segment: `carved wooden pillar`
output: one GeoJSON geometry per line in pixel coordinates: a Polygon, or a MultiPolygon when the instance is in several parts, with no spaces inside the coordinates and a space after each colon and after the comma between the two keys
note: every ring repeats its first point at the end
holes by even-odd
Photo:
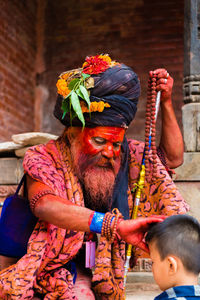
{"type": "Polygon", "coordinates": [[[184,93],[184,103],[186,104],[183,108],[183,124],[185,147],[187,152],[195,152],[200,151],[200,0],[185,0],[184,19],[184,83],[183,87],[184,93]]]}
{"type": "Polygon", "coordinates": [[[190,214],[200,220],[199,202],[200,196],[200,172],[199,168],[200,162],[200,0],[185,0],[184,25],[184,82],[183,86],[184,94],[184,102],[185,104],[182,109],[184,139],[185,145],[184,161],[183,165],[176,169],[177,178],[176,183],[180,191],[184,198],[190,206],[190,214]]]}

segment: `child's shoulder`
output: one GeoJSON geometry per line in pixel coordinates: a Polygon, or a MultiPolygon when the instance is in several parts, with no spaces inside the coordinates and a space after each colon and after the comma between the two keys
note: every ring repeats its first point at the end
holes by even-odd
{"type": "Polygon", "coordinates": [[[200,299],[200,285],[186,285],[182,286],[178,286],[171,288],[170,288],[163,292],[161,294],[154,298],[154,300],[168,300],[166,299],[175,300],[187,300],[200,299]]]}

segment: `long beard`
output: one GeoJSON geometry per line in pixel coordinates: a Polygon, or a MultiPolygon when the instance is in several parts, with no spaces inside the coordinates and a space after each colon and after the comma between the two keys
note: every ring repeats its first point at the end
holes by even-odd
{"type": "Polygon", "coordinates": [[[71,145],[70,149],[71,149],[72,158],[75,171],[81,183],[83,190],[84,198],[84,202],[86,207],[96,211],[103,212],[109,211],[111,209],[113,189],[114,187],[115,179],[120,167],[120,156],[115,160],[111,159],[107,159],[100,154],[94,156],[83,154],[80,150],[80,146],[74,141],[71,145]]]}
{"type": "Polygon", "coordinates": [[[81,181],[83,188],[84,192],[85,206],[91,209],[101,212],[105,212],[110,210],[111,209],[112,199],[113,189],[115,180],[115,176],[113,172],[109,170],[102,168],[91,168],[87,170],[86,170],[83,175],[81,179],[81,181]]]}

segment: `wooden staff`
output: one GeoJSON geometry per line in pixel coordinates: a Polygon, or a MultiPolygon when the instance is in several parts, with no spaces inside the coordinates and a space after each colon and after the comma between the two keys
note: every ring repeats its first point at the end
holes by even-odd
{"type": "MultiPolygon", "coordinates": [[[[138,183],[136,185],[136,190],[135,197],[134,206],[132,214],[131,219],[136,219],[138,214],[138,209],[140,201],[144,187],[145,179],[145,175],[149,176],[150,172],[149,167],[149,153],[152,146],[153,141],[153,147],[152,151],[153,155],[153,177],[156,172],[156,155],[155,150],[156,152],[155,143],[155,124],[157,117],[160,104],[160,100],[161,92],[156,93],[156,78],[154,77],[149,79],[147,99],[147,105],[145,133],[145,145],[139,177],[138,183]]],[[[132,250],[132,245],[128,244],[125,263],[124,268],[124,286],[125,288],[129,266],[132,250]]]]}

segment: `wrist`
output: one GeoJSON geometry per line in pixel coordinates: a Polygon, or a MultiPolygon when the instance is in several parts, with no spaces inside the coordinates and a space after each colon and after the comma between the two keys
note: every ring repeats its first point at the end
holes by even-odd
{"type": "Polygon", "coordinates": [[[91,232],[97,233],[101,233],[103,224],[103,222],[105,214],[103,213],[101,213],[93,211],[90,216],[88,222],[89,227],[91,232]]]}
{"type": "Polygon", "coordinates": [[[170,107],[171,106],[172,107],[173,106],[171,97],[163,99],[162,98],[160,104],[161,108],[164,107],[165,108],[166,107],[170,107]]]}
{"type": "Polygon", "coordinates": [[[119,218],[117,224],[116,230],[116,234],[118,238],[121,238],[120,232],[120,228],[124,227],[123,226],[124,219],[123,218],[119,218]]]}

